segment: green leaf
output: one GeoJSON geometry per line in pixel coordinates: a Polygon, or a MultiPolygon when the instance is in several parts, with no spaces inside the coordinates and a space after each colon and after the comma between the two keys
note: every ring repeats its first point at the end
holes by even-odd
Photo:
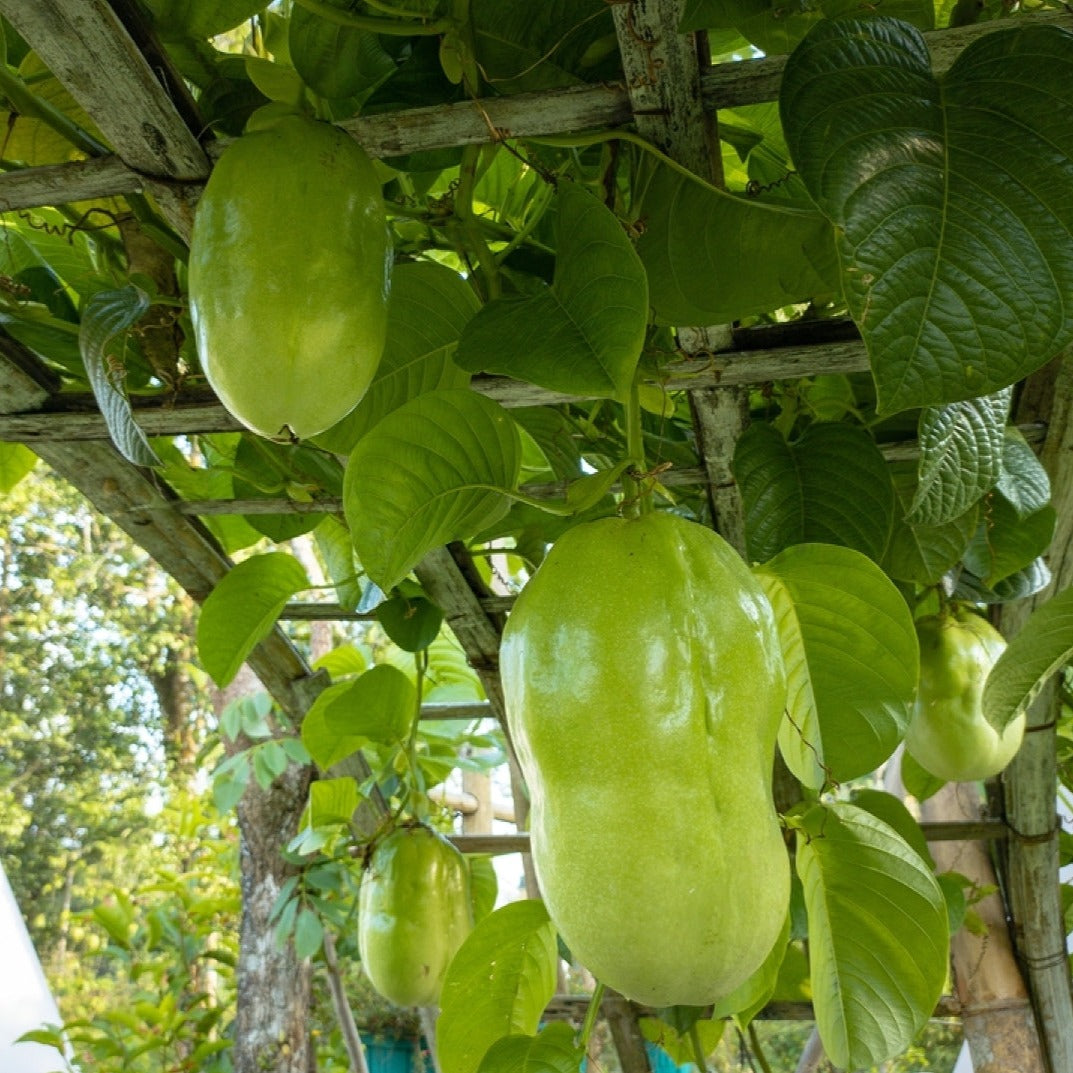
{"type": "Polygon", "coordinates": [[[0,441],[0,495],[6,495],[33,469],[37,462],[37,455],[27,447],[19,443],[0,441]]]}
{"type": "Polygon", "coordinates": [[[739,1028],[744,1029],[753,1018],[770,1000],[777,984],[780,970],[790,938],[790,918],[788,914],[783,929],[771,950],[759,968],[733,992],[716,1003],[709,1016],[714,1019],[734,1017],[739,1028]]]}
{"type": "Polygon", "coordinates": [[[906,516],[909,523],[935,526],[949,522],[961,516],[996,484],[1001,474],[1005,438],[1004,429],[1012,392],[1008,389],[995,394],[922,410],[918,424],[921,455],[918,470],[918,488],[906,516]]]}
{"type": "Polygon", "coordinates": [[[450,964],[443,985],[438,1033],[438,1054],[443,1073],[476,1073],[489,1046],[506,1035],[534,1035],[542,1013],[555,991],[558,955],[555,930],[541,901],[525,900],[505,905],[477,924],[450,964]]]}
{"type": "Polygon", "coordinates": [[[984,688],[982,703],[984,716],[997,730],[1002,731],[1019,714],[1027,709],[1050,677],[1073,657],[1073,588],[1067,588],[1034,610],[1017,636],[1012,639],[991,670],[984,688]]]}
{"type": "Polygon", "coordinates": [[[348,825],[361,802],[357,782],[353,777],[346,776],[337,778],[313,780],[310,786],[310,793],[308,819],[309,826],[314,828],[338,824],[348,825]]]}
{"type": "Polygon", "coordinates": [[[149,297],[137,287],[128,286],[117,290],[100,291],[91,296],[84,306],[79,331],[79,347],[89,382],[114,444],[126,460],[137,466],[156,467],[162,464],[134,419],[129,401],[121,389],[127,372],[119,360],[114,367],[109,364],[109,346],[117,336],[134,325],[149,308],[149,297]]]}
{"type": "Polygon", "coordinates": [[[1030,565],[1049,548],[1054,533],[1056,514],[1054,508],[1048,504],[1036,513],[1020,518],[1016,509],[1002,496],[996,493],[988,497],[979,527],[963,558],[965,567],[986,585],[992,586],[1030,565]]]}
{"type": "Polygon", "coordinates": [[[617,60],[617,42],[610,12],[603,0],[545,0],[538,4],[523,0],[471,0],[469,13],[478,63],[483,77],[499,93],[536,92],[592,79],[613,78],[622,74],[617,60]]]}
{"type": "Polygon", "coordinates": [[[894,513],[894,491],[886,462],[868,433],[852,425],[813,423],[797,443],[788,444],[773,426],[755,421],[739,439],[735,447],[733,469],[741,490],[744,505],[749,558],[762,562],[789,545],[807,542],[825,542],[854,548],[876,560],[881,560],[889,538],[894,513]]]}
{"type": "Polygon", "coordinates": [[[575,1044],[575,1029],[566,1022],[553,1022],[543,1027],[536,1037],[521,1035],[510,1035],[495,1042],[486,1053],[478,1069],[478,1073],[577,1073],[585,1056],[585,1051],[575,1044]]]}
{"type": "MultiPolygon", "coordinates": [[[[938,584],[945,573],[959,562],[975,532],[980,514],[979,505],[975,504],[964,514],[945,524],[933,526],[911,524],[904,516],[895,522],[883,564],[886,571],[893,578],[927,586],[938,584]]],[[[889,470],[900,506],[904,512],[913,501],[917,487],[917,464],[906,462],[893,464],[889,470]]]]}
{"type": "Polygon", "coordinates": [[[668,1054],[677,1067],[685,1067],[691,1071],[696,1068],[693,1064],[695,1053],[691,1031],[695,1028],[705,1055],[712,1055],[724,1033],[726,1021],[722,1019],[717,1020],[696,1016],[699,1011],[695,1008],[671,1007],[659,1011],[659,1017],[639,1017],[638,1025],[646,1041],[646,1052],[651,1068],[661,1073],[665,1068],[668,1054]],[[674,1015],[684,1010],[690,1015],[682,1019],[674,1015]]]}
{"type": "Polygon", "coordinates": [[[940,779],[925,770],[908,752],[903,750],[900,755],[900,771],[903,784],[907,792],[921,802],[925,801],[945,785],[945,780],[940,779]]]}
{"type": "Polygon", "coordinates": [[[853,790],[850,801],[853,805],[866,811],[881,820],[897,832],[900,837],[919,854],[927,867],[932,868],[932,860],[924,834],[919,825],[902,801],[892,794],[871,787],[861,787],[853,790]]]}
{"type": "Polygon", "coordinates": [[[471,377],[453,362],[454,351],[464,327],[480,306],[471,286],[454,271],[433,262],[396,264],[392,275],[385,348],[372,384],[358,406],[333,428],[314,438],[317,445],[339,454],[348,454],[363,435],[386,415],[424,392],[465,388],[471,377]]]}
{"type": "Polygon", "coordinates": [[[520,470],[521,450],[519,432],[502,406],[467,389],[425,393],[389,414],[357,444],[348,461],[344,485],[344,508],[360,561],[371,578],[385,593],[399,583],[427,552],[452,540],[466,539],[504,515],[509,504],[502,492],[515,488],[520,470]]]}
{"type": "Polygon", "coordinates": [[[178,38],[186,36],[204,39],[211,38],[237,26],[263,9],[265,0],[146,0],[146,4],[153,16],[156,27],[163,38],[178,38]]]}
{"type": "MultiPolygon", "coordinates": [[[[318,96],[330,99],[350,98],[369,92],[396,71],[395,63],[383,48],[375,35],[364,30],[334,22],[295,4],[288,20],[288,39],[291,62],[302,79],[318,96]]],[[[333,6],[346,10],[347,3],[329,0],[333,6]]]]}
{"type": "Polygon", "coordinates": [[[890,826],[863,810],[847,804],[815,805],[793,821],[798,830],[796,861],[808,909],[812,991],[817,1024],[827,1055],[836,1066],[855,1070],[875,1066],[905,1050],[934,1011],[947,976],[949,948],[946,902],[931,870],[890,826]]]}
{"type": "Polygon", "coordinates": [[[996,486],[1020,517],[1024,518],[1040,510],[1050,502],[1051,490],[1048,474],[1019,430],[1008,426],[1004,432],[1001,472],[996,486]]]}
{"type": "Polygon", "coordinates": [[[378,664],[355,679],[333,684],[318,695],[302,722],[302,741],[315,763],[323,770],[329,769],[372,741],[390,744],[404,740],[416,711],[416,690],[403,672],[387,664],[378,664]]]}
{"type": "Polygon", "coordinates": [[[295,922],[294,935],[295,954],[301,959],[312,957],[320,948],[323,938],[323,926],[316,912],[309,908],[303,908],[298,914],[295,922]]]}
{"type": "Polygon", "coordinates": [[[385,601],[377,607],[376,618],[390,639],[404,651],[417,652],[426,649],[438,636],[443,620],[443,610],[422,595],[407,596],[401,595],[385,601]]]}
{"type": "Polygon", "coordinates": [[[735,28],[751,43],[768,55],[776,55],[790,52],[822,15],[821,11],[802,4],[787,8],[779,6],[771,0],[687,0],[681,23],[682,30],[735,28]]]}
{"type": "Polygon", "coordinates": [[[1073,340],[1068,295],[1073,292],[1073,127],[1063,120],[1073,109],[1073,35],[1058,27],[1024,24],[971,42],[941,81],[932,76],[928,49],[919,31],[894,19],[875,17],[827,20],[817,25],[786,63],[779,103],[791,156],[813,199],[836,227],[845,298],[869,351],[881,414],[989,394],[1026,376],[1073,340]]]}
{"type": "Polygon", "coordinates": [[[771,204],[730,194],[663,166],[645,192],[642,210],[643,230],[636,249],[648,273],[652,307],[659,325],[702,325],[728,323],[751,314],[766,313],[796,302],[839,292],[832,227],[816,210],[771,204]]]}
{"type": "Polygon", "coordinates": [[[466,859],[470,875],[470,896],[472,905],[474,922],[478,923],[493,911],[498,894],[498,877],[490,856],[467,855],[466,859]]]}
{"type": "Polygon", "coordinates": [[[313,531],[313,535],[329,576],[335,589],[337,601],[342,609],[354,611],[360,602],[362,593],[350,532],[340,519],[331,515],[325,515],[313,531]]]}
{"type": "Polygon", "coordinates": [[[271,552],[249,558],[233,567],[218,583],[205,601],[200,613],[197,629],[198,654],[202,665],[221,689],[229,683],[258,643],[270,633],[287,602],[298,592],[309,587],[310,582],[301,564],[292,556],[284,552],[271,552]]]}
{"type": "Polygon", "coordinates": [[[368,661],[364,653],[350,642],[337,646],[316,660],[313,665],[314,669],[325,669],[333,679],[359,674],[365,671],[368,665],[368,661]]]}
{"type": "Polygon", "coordinates": [[[952,598],[962,601],[989,604],[999,604],[1022,599],[1041,591],[1051,583],[1052,574],[1044,558],[1038,558],[1029,565],[989,587],[980,579],[964,568],[957,575],[952,598]]]}
{"type": "Polygon", "coordinates": [[[901,594],[873,562],[854,550],[829,545],[809,544],[792,547],[755,571],[775,610],[788,678],[787,715],[779,731],[779,746],[789,768],[807,786],[818,789],[828,778],[841,782],[872,771],[892,754],[908,726],[909,710],[916,693],[919,653],[912,617],[901,594]]]}
{"type": "Polygon", "coordinates": [[[531,297],[494,300],[481,309],[465,328],[455,358],[463,368],[502,374],[552,390],[578,395],[624,399],[629,391],[646,336],[649,300],[645,270],[617,217],[593,195],[575,182],[562,182],[557,193],[559,242],[553,285],[531,297]]]}
{"type": "Polygon", "coordinates": [[[225,770],[221,767],[213,778],[213,800],[216,807],[222,814],[228,814],[237,804],[249,783],[251,768],[248,755],[242,754],[235,758],[238,762],[225,770]]]}

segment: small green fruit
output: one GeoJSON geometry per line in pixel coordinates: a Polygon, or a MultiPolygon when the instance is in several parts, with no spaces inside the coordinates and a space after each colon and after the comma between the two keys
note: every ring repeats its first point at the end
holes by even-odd
{"type": "Polygon", "coordinates": [[[198,351],[205,374],[224,406],[243,424],[268,438],[306,438],[332,427],[359,403],[374,376],[384,346],[391,251],[379,183],[369,159],[353,139],[331,125],[290,114],[267,127],[245,134],[224,152],[211,175],[197,209],[190,253],[189,280],[190,305],[198,351]]]}
{"type": "Polygon", "coordinates": [[[400,1006],[436,1006],[446,969],[473,926],[468,867],[463,855],[446,839],[425,825],[399,826],[376,845],[360,888],[358,934],[360,954],[366,975],[379,993],[400,1006]]]}
{"type": "Polygon", "coordinates": [[[981,617],[963,609],[954,614],[925,617],[916,623],[920,649],[920,682],[915,706],[906,738],[906,750],[927,772],[946,781],[973,781],[991,777],[1005,768],[1018,750],[1023,737],[1025,720],[1023,713],[1010,723],[1001,734],[984,718],[981,702],[984,684],[992,666],[1006,646],[1004,638],[981,617]]]}
{"type": "Polygon", "coordinates": [[[501,668],[509,726],[531,796],[531,850],[548,913],[574,955],[602,981],[632,999],[654,1006],[706,1005],[732,992],[760,966],[779,936],[789,908],[789,861],[771,797],[772,760],[787,689],[773,613],[760,586],[737,554],[712,530],[674,515],[651,512],[635,520],[614,518],[578,525],[560,539],[518,598],[503,635],[501,668]]]}

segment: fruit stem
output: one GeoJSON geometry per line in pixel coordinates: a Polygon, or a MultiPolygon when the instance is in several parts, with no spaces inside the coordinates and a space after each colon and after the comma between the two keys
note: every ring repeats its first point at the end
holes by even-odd
{"type": "Polygon", "coordinates": [[[637,476],[645,471],[643,435],[640,400],[640,376],[636,375],[632,384],[629,397],[625,405],[627,456],[634,464],[622,474],[623,494],[622,514],[627,517],[637,517],[652,510],[652,491],[645,487],[644,481],[637,476]]]}
{"type": "Polygon", "coordinates": [[[597,982],[586,1012],[585,1018],[579,1035],[578,1046],[587,1051],[588,1045],[597,1017],[605,990],[605,985],[601,982],[597,982]]]}
{"type": "Polygon", "coordinates": [[[772,1073],[772,1068],[766,1057],[762,1048],[757,1030],[754,1022],[750,1022],[748,1026],[748,1033],[751,1051],[759,1064],[763,1073],[772,1073]]]}
{"type": "Polygon", "coordinates": [[[415,653],[416,687],[416,700],[407,747],[407,755],[411,781],[409,794],[411,814],[419,818],[424,811],[426,800],[424,781],[418,762],[417,741],[421,715],[424,681],[429,662],[428,650],[426,649],[415,653]]]}

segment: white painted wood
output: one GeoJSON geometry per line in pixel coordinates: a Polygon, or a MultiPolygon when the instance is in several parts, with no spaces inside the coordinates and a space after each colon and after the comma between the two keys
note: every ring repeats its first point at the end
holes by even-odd
{"type": "Polygon", "coordinates": [[[4,871],[0,866],[0,949],[3,953],[4,963],[0,976],[0,1069],[7,1073],[52,1073],[61,1066],[61,1058],[55,1050],[42,1044],[13,1042],[24,1033],[47,1024],[60,1024],[61,1018],[40,962],[4,871]]]}

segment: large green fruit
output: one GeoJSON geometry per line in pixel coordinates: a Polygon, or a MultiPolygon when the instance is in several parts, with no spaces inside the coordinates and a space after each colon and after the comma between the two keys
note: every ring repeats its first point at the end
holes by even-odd
{"type": "Polygon", "coordinates": [[[244,135],[223,153],[208,181],[195,218],[189,265],[190,306],[199,356],[208,379],[224,406],[246,426],[270,438],[305,438],[330,428],[358,404],[372,380],[384,347],[391,252],[379,184],[370,161],[354,140],[330,125],[299,116],[287,116],[271,126],[244,135]]]}
{"type": "Polygon", "coordinates": [[[1012,721],[1001,734],[984,717],[981,704],[983,688],[990,669],[1006,646],[1005,640],[985,619],[962,608],[957,613],[925,617],[916,623],[920,649],[920,680],[915,706],[906,738],[906,747],[911,756],[930,774],[948,781],[971,781],[992,777],[1008,765],[1021,744],[1025,723],[1024,714],[1012,721]]]}
{"type": "Polygon", "coordinates": [[[785,703],[785,678],[773,614],[762,590],[737,554],[712,530],[674,515],[649,513],[636,520],[606,519],[577,526],[563,535],[520,595],[503,634],[501,667],[509,725],[531,796],[531,846],[537,874],[550,916],[574,955],[602,981],[641,1003],[705,1005],[730,993],[759,967],[777,939],[788,911],[790,869],[770,790],[777,729],[785,703]]]}
{"type": "Polygon", "coordinates": [[[423,824],[399,827],[376,845],[360,888],[358,931],[360,956],[368,978],[379,993],[400,1006],[432,1006],[437,1004],[446,968],[473,926],[468,867],[462,854],[446,839],[423,824]]]}

